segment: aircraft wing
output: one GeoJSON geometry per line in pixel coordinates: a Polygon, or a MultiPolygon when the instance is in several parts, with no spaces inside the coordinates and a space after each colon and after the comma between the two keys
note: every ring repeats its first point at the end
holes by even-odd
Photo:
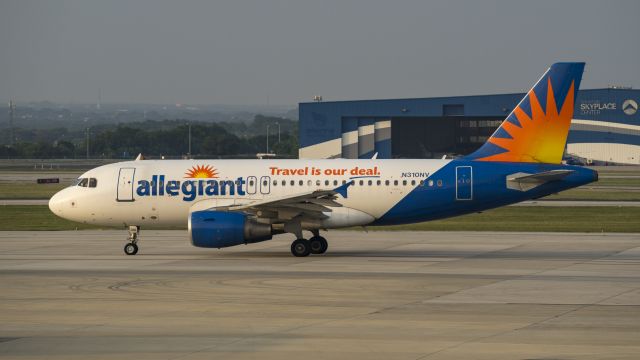
{"type": "Polygon", "coordinates": [[[263,200],[259,200],[248,203],[214,208],[215,210],[224,211],[239,211],[250,213],[259,218],[270,220],[272,222],[282,222],[290,220],[297,217],[304,219],[323,219],[328,217],[322,212],[331,212],[333,207],[341,207],[342,205],[335,201],[339,194],[346,199],[348,187],[354,183],[350,181],[334,189],[318,190],[285,196],[273,197],[263,200]]]}
{"type": "Polygon", "coordinates": [[[552,170],[533,174],[523,173],[517,173],[506,176],[507,187],[511,189],[523,191],[527,191],[550,181],[560,180],[574,172],[573,170],[563,170],[560,169],[556,170],[552,170]]]}

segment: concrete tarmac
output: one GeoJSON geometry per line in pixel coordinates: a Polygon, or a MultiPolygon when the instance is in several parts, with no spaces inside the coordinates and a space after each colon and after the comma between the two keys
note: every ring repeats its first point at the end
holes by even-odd
{"type": "Polygon", "coordinates": [[[14,359],[418,359],[637,359],[640,352],[640,234],[591,234],[451,232],[381,232],[333,231],[326,233],[330,246],[328,254],[296,259],[289,254],[290,236],[283,235],[267,242],[219,250],[191,248],[184,231],[142,231],[138,256],[123,255],[125,231],[0,232],[0,359],[14,359]]]}

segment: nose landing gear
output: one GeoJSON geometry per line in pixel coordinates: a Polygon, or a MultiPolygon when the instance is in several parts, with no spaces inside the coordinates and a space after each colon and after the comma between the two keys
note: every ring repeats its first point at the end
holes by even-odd
{"type": "Polygon", "coordinates": [[[128,231],[128,236],[127,240],[130,242],[124,246],[124,251],[126,255],[136,255],[138,251],[137,240],[138,242],[138,235],[140,230],[139,226],[129,226],[128,231]]]}

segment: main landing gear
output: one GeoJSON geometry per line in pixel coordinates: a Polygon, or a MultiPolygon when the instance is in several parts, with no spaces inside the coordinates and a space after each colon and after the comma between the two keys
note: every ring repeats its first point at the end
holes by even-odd
{"type": "Polygon", "coordinates": [[[303,238],[300,238],[294,241],[291,245],[291,252],[294,256],[299,257],[305,257],[311,254],[323,254],[327,251],[328,247],[328,243],[326,239],[318,234],[320,233],[315,230],[314,236],[307,240],[303,238]]]}
{"type": "Polygon", "coordinates": [[[140,229],[138,226],[129,226],[128,231],[128,236],[127,240],[130,242],[124,246],[124,251],[126,255],[136,255],[138,251],[137,240],[138,242],[138,236],[140,229]]]}

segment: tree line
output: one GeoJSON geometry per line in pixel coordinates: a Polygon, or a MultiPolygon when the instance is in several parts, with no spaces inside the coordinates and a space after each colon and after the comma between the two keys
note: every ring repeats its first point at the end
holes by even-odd
{"type": "MultiPolygon", "coordinates": [[[[190,124],[183,120],[149,121],[98,127],[89,131],[89,158],[131,158],[141,153],[148,157],[179,157],[189,155],[189,126],[191,130],[191,157],[255,157],[256,153],[267,152],[267,125],[269,129],[269,151],[285,157],[297,157],[298,146],[297,135],[297,122],[288,119],[268,117],[257,115],[252,123],[234,127],[242,129],[239,134],[230,133],[223,124],[198,122],[190,124]],[[278,141],[278,124],[280,128],[280,141],[278,141]]],[[[7,158],[85,158],[87,145],[86,138],[77,141],[62,139],[51,141],[40,140],[34,141],[23,141],[0,147],[0,157],[7,158]]]]}

